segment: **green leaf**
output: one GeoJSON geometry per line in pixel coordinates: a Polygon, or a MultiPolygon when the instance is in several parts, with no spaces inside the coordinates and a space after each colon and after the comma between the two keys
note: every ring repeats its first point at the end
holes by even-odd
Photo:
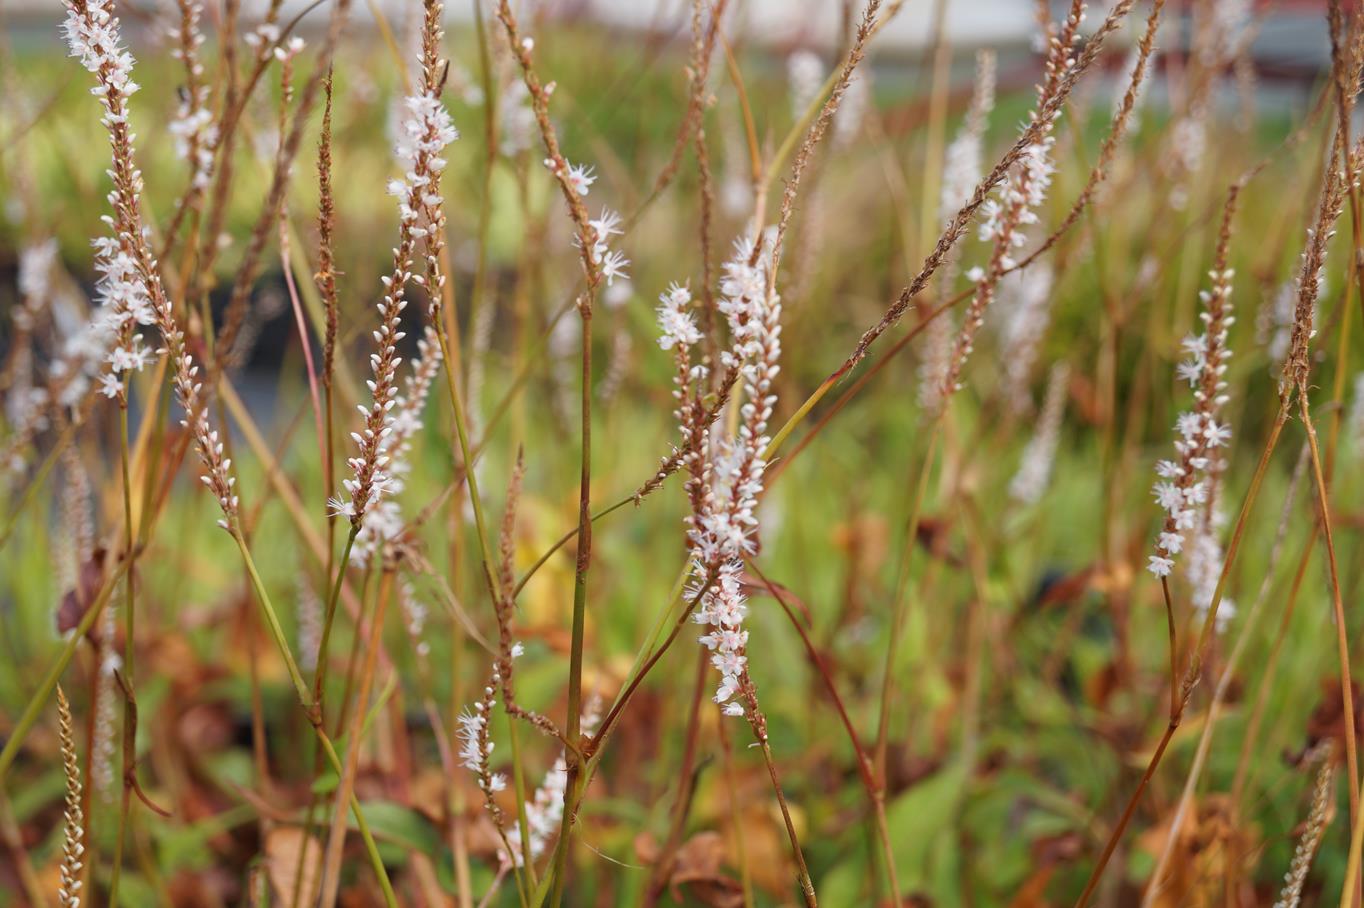
{"type": "MultiPolygon", "coordinates": [[[[405,851],[413,851],[429,855],[438,853],[442,846],[439,833],[427,819],[416,811],[391,801],[367,801],[361,803],[361,808],[375,838],[400,846],[405,851]]],[[[350,828],[355,828],[354,813],[348,813],[350,828]]]]}

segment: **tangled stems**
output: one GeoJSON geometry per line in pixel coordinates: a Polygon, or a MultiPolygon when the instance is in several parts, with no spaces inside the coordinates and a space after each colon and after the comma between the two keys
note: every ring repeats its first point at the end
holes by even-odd
{"type": "MultiPolygon", "coordinates": [[[[293,657],[276,611],[265,589],[247,545],[239,529],[235,527],[230,531],[238,548],[272,637],[284,661],[295,690],[331,768],[340,776],[344,768],[332,741],[325,731],[317,705],[293,657]]],[[[391,908],[396,908],[398,903],[376,844],[357,798],[352,792],[347,800],[364,842],[369,859],[384,893],[386,904],[391,908]]]]}
{"type": "Polygon", "coordinates": [[[1230,572],[1239,553],[1242,537],[1252,508],[1258,495],[1272,455],[1287,419],[1287,402],[1279,410],[1242,505],[1227,551],[1226,558],[1197,643],[1191,653],[1182,680],[1178,677],[1173,622],[1173,607],[1165,577],[1161,579],[1169,622],[1171,657],[1169,682],[1171,699],[1166,728],[1119,820],[1110,835],[1075,906],[1084,908],[1092,897],[1114,852],[1124,833],[1179,724],[1202,670],[1202,663],[1211,640],[1216,616],[1230,572]]]}

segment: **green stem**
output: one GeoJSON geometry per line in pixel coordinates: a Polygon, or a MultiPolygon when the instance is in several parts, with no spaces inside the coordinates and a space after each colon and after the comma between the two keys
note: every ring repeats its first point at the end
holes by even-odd
{"type": "Polygon", "coordinates": [[[342,555],[335,567],[335,578],[326,604],[323,627],[320,635],[318,653],[314,673],[313,702],[320,713],[323,700],[329,643],[337,607],[344,581],[347,567],[359,527],[352,525],[343,548],[342,555]]]}
{"type": "Polygon", "coordinates": [[[559,839],[562,847],[555,851],[554,885],[550,905],[561,905],[576,808],[569,802],[570,792],[582,788],[581,741],[582,679],[587,579],[591,561],[592,537],[592,518],[590,500],[591,466],[591,337],[592,299],[590,294],[580,306],[581,324],[581,453],[578,533],[573,606],[566,736],[569,746],[566,751],[568,781],[559,839]]]}
{"type": "Polygon", "coordinates": [[[926,487],[933,467],[942,421],[941,413],[931,425],[928,446],[916,485],[911,505],[892,614],[892,622],[887,648],[878,716],[878,732],[874,752],[873,765],[880,786],[884,791],[889,728],[890,705],[894,697],[895,668],[907,610],[907,591],[926,487]]]}
{"type": "MultiPolygon", "coordinates": [[[[310,722],[332,768],[340,777],[343,772],[343,765],[331,740],[324,730],[315,709],[316,704],[291,652],[278,617],[239,529],[234,524],[229,531],[238,547],[268,626],[283,659],[302,706],[309,715],[310,722]]],[[[398,904],[381,857],[357,799],[353,793],[349,799],[351,811],[364,841],[369,858],[382,889],[389,908],[397,908],[398,904]]]]}
{"type": "MultiPolygon", "coordinates": [[[[463,402],[459,393],[443,319],[437,316],[433,321],[446,367],[444,371],[462,457],[469,497],[475,518],[476,530],[485,581],[490,593],[495,599],[509,593],[499,590],[486,530],[486,524],[474,468],[474,455],[470,448],[466,414],[463,402]]],[[[513,784],[518,806],[517,812],[523,850],[523,866],[520,870],[533,882],[535,874],[529,851],[530,827],[525,805],[526,791],[520,756],[519,740],[514,719],[509,715],[513,761],[513,784]]],[[[516,876],[518,887],[522,886],[519,872],[516,876]]]]}
{"type": "Polygon", "coordinates": [[[535,887],[537,882],[531,848],[530,836],[524,833],[530,828],[526,805],[525,786],[518,727],[515,717],[507,711],[510,747],[512,758],[513,785],[517,801],[517,819],[522,831],[521,844],[524,873],[530,887],[535,887]]]}

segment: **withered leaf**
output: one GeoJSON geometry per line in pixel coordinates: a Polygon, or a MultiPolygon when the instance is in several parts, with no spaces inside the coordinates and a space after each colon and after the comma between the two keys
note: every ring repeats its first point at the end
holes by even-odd
{"type": "Polygon", "coordinates": [[[694,899],[711,908],[739,908],[743,903],[742,888],[738,882],[720,872],[725,856],[725,841],[718,832],[704,831],[693,836],[678,849],[669,882],[678,901],[682,901],[679,891],[684,886],[694,899]]]}
{"type": "Polygon", "coordinates": [[[97,596],[104,571],[106,552],[103,547],[96,547],[89,558],[79,568],[75,587],[64,594],[57,612],[56,620],[58,632],[64,634],[74,630],[78,626],[97,596]]]}
{"type": "Polygon", "coordinates": [[[322,855],[322,844],[314,837],[306,835],[301,829],[280,826],[273,829],[266,836],[264,847],[269,878],[277,897],[284,904],[292,904],[295,888],[299,887],[300,896],[298,904],[313,904],[319,896],[319,877],[322,855]]]}

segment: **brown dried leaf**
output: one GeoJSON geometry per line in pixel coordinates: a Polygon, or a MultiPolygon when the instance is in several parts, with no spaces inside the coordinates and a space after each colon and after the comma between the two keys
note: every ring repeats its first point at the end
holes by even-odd
{"type": "MultiPolygon", "coordinates": [[[[1234,887],[1229,893],[1226,880],[1233,879],[1247,880],[1259,850],[1258,837],[1254,825],[1233,826],[1231,806],[1226,795],[1207,795],[1196,800],[1184,815],[1162,886],[1154,901],[1157,908],[1192,906],[1196,908],[1218,908],[1254,904],[1254,900],[1247,901],[1241,887],[1234,887]]],[[[1140,849],[1154,855],[1161,853],[1170,837],[1176,808],[1173,804],[1159,822],[1138,838],[1140,849]]]]}
{"type": "Polygon", "coordinates": [[[642,863],[652,865],[659,859],[661,853],[659,845],[655,837],[646,830],[638,833],[633,842],[634,851],[637,859],[642,863]]]}
{"type": "Polygon", "coordinates": [[[101,581],[103,577],[106,552],[104,548],[98,546],[89,558],[80,566],[75,587],[65,593],[57,612],[56,620],[58,632],[64,634],[76,628],[93,602],[99,591],[101,581]]]}
{"type": "MultiPolygon", "coordinates": [[[[1323,694],[1322,699],[1310,717],[1307,728],[1308,744],[1303,753],[1309,751],[1325,739],[1332,739],[1336,744],[1335,753],[1343,755],[1346,751],[1344,744],[1346,736],[1345,713],[1339,676],[1322,680],[1323,694]]],[[[1354,722],[1356,730],[1364,725],[1364,708],[1359,685],[1352,682],[1352,696],[1355,715],[1354,722]]]]}
{"type": "Polygon", "coordinates": [[[719,872],[727,852],[723,838],[718,832],[705,831],[697,834],[683,844],[675,855],[673,869],[669,882],[678,901],[682,900],[678,890],[685,886],[693,898],[710,908],[737,908],[743,904],[742,888],[737,881],[719,872]]]}
{"type": "Polygon", "coordinates": [[[292,903],[295,886],[301,886],[299,904],[312,904],[318,899],[322,853],[322,845],[315,837],[307,836],[301,829],[286,827],[276,827],[267,834],[264,848],[269,878],[277,897],[285,904],[292,903]]]}

